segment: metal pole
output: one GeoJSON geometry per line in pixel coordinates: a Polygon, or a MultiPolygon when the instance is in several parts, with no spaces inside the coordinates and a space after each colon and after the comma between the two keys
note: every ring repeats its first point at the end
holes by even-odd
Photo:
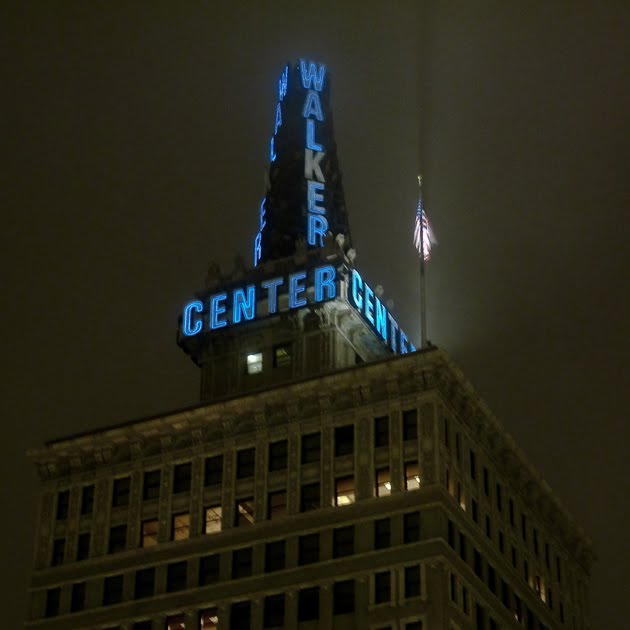
{"type": "Polygon", "coordinates": [[[424,221],[425,217],[424,213],[422,191],[422,175],[418,175],[419,191],[419,202],[421,211],[420,224],[420,241],[421,245],[420,252],[420,302],[421,336],[421,349],[425,349],[428,345],[427,340],[426,303],[426,281],[425,272],[424,221]]]}

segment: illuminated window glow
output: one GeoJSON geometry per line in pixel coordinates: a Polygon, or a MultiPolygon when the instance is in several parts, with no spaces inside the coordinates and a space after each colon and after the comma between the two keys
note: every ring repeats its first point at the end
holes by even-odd
{"type": "Polygon", "coordinates": [[[212,506],[205,509],[205,523],[204,534],[213,534],[221,532],[222,524],[222,506],[212,506]]]}
{"type": "Polygon", "coordinates": [[[257,374],[262,372],[263,366],[263,360],[262,353],[255,353],[247,355],[246,359],[247,371],[248,374],[257,374]]]}
{"type": "Polygon", "coordinates": [[[173,526],[172,537],[174,541],[184,540],[190,537],[190,513],[182,513],[173,517],[172,524],[173,526]]]}
{"type": "Polygon", "coordinates": [[[420,484],[419,467],[417,462],[407,462],[405,465],[405,488],[407,491],[416,489],[420,488],[420,484]]]}
{"type": "Polygon", "coordinates": [[[349,505],[355,503],[354,476],[341,477],[335,481],[335,505],[340,506],[349,505]]]}
{"type": "Polygon", "coordinates": [[[378,497],[389,496],[391,493],[391,477],[389,468],[383,468],[376,471],[376,496],[378,497]]]}
{"type": "Polygon", "coordinates": [[[142,522],[142,547],[145,548],[156,545],[158,542],[159,521],[156,519],[142,522]]]}

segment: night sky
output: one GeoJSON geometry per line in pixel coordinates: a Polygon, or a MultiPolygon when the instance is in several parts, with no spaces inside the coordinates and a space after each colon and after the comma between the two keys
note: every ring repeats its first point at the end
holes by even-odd
{"type": "Polygon", "coordinates": [[[452,356],[594,543],[597,558],[592,581],[593,628],[626,629],[630,618],[628,531],[628,411],[629,141],[629,19],[623,3],[429,3],[418,9],[411,3],[204,2],[29,2],[4,11],[2,168],[0,174],[2,278],[2,565],[5,627],[19,627],[25,612],[38,479],[24,452],[51,438],[194,404],[198,401],[199,371],[175,344],[177,316],[186,300],[200,287],[211,259],[229,268],[239,251],[250,262],[276,101],[276,81],[285,63],[304,57],[327,62],[332,78],[332,107],[358,268],[372,286],[382,283],[403,328],[418,342],[418,260],[411,245],[419,168],[425,176],[425,205],[440,243],[428,268],[429,338],[452,356]]]}

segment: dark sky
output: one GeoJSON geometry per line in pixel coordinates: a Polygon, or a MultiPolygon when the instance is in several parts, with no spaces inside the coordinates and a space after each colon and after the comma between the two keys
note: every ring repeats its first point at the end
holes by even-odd
{"type": "Polygon", "coordinates": [[[285,62],[304,56],[327,62],[333,77],[332,105],[358,266],[371,285],[382,284],[403,327],[418,341],[418,263],[411,244],[418,168],[425,174],[425,202],[440,243],[429,268],[429,337],[450,353],[594,542],[597,557],[592,586],[593,627],[625,630],[630,613],[628,566],[628,378],[629,164],[628,15],[623,3],[426,3],[386,3],[206,2],[17,2],[4,16],[3,128],[0,196],[2,212],[2,468],[3,544],[0,580],[12,610],[4,611],[7,628],[21,625],[30,566],[37,480],[24,452],[50,438],[196,403],[198,371],[175,344],[176,319],[182,305],[202,283],[210,259],[230,266],[237,251],[250,258],[273,123],[277,78],[285,62]]]}

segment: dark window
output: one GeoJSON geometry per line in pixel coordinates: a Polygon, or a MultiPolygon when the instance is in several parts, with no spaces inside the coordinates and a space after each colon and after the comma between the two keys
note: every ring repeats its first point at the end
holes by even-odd
{"type": "Polygon", "coordinates": [[[107,576],[104,581],[103,598],[103,605],[106,606],[116,604],[122,602],[123,598],[123,575],[117,575],[113,576],[107,576]]]}
{"type": "Polygon", "coordinates": [[[321,438],[320,433],[315,433],[302,436],[301,443],[301,463],[303,464],[315,462],[319,462],[320,458],[321,438]]]}
{"type": "Polygon", "coordinates": [[[111,554],[124,551],[126,547],[127,529],[127,525],[123,524],[110,528],[109,543],[108,551],[111,554]]]}
{"type": "Polygon", "coordinates": [[[347,425],[345,426],[335,428],[335,457],[352,454],[354,450],[354,425],[347,425]]]}
{"type": "Polygon", "coordinates": [[[510,608],[510,593],[508,584],[502,578],[501,583],[501,600],[503,605],[509,610],[510,608]]]}
{"type": "Polygon", "coordinates": [[[405,630],[423,630],[422,622],[420,621],[413,621],[415,622],[410,622],[405,624],[405,630]]]}
{"type": "Polygon", "coordinates": [[[374,419],[374,446],[376,447],[387,446],[389,443],[389,419],[388,415],[383,417],[379,417],[374,419]]]}
{"type": "Polygon", "coordinates": [[[449,519],[448,522],[448,543],[451,548],[455,548],[455,530],[453,522],[449,519]]]}
{"type": "Polygon", "coordinates": [[[516,549],[513,545],[511,548],[511,555],[512,565],[515,569],[517,566],[517,551],[516,549]]]}
{"type": "Polygon", "coordinates": [[[489,497],[489,474],[488,470],[485,466],[483,469],[483,482],[484,494],[489,497]]]}
{"type": "Polygon", "coordinates": [[[82,610],[85,608],[85,604],[86,586],[85,582],[81,582],[73,584],[71,594],[71,612],[77,612],[82,610]]]}
{"type": "Polygon", "coordinates": [[[515,525],[514,510],[514,504],[513,499],[509,499],[509,517],[510,523],[513,527],[515,525]]]}
{"type": "Polygon", "coordinates": [[[420,595],[420,567],[416,565],[415,566],[405,567],[404,574],[404,586],[405,598],[415,597],[420,595]]]}
{"type": "Polygon", "coordinates": [[[545,564],[548,570],[550,567],[550,551],[549,544],[545,542],[545,564]]]}
{"type": "Polygon", "coordinates": [[[214,554],[206,556],[200,558],[199,571],[199,585],[201,586],[215,583],[220,580],[220,554],[214,554]]]}
{"type": "Polygon", "coordinates": [[[402,412],[403,432],[403,440],[408,441],[417,439],[418,432],[417,413],[416,408],[411,410],[407,410],[402,412]]]}
{"type": "Polygon", "coordinates": [[[525,581],[529,581],[529,567],[528,562],[529,561],[525,560],[523,562],[523,573],[525,581]]]}
{"type": "Polygon", "coordinates": [[[305,484],[301,486],[300,511],[304,512],[320,508],[320,485],[317,481],[316,483],[305,484]]]}
{"type": "Polygon", "coordinates": [[[271,572],[285,569],[286,564],[285,549],[285,541],[283,540],[267,543],[265,546],[265,572],[271,572]]]}
{"type": "Polygon", "coordinates": [[[490,518],[487,514],[485,517],[485,531],[488,538],[491,538],[491,522],[490,518]]]}
{"type": "Polygon", "coordinates": [[[491,617],[489,621],[490,625],[490,626],[489,630],[498,630],[498,628],[496,620],[492,618],[491,617]]]}
{"type": "Polygon", "coordinates": [[[458,463],[461,463],[461,438],[459,433],[456,433],[455,437],[456,453],[456,458],[458,463]]]}
{"type": "Polygon", "coordinates": [[[468,615],[469,613],[470,607],[468,590],[467,590],[466,586],[462,586],[462,607],[465,614],[468,615]]]}
{"type": "Polygon", "coordinates": [[[90,485],[82,487],[81,504],[81,515],[87,515],[92,514],[94,505],[94,485],[90,485]]]}
{"type": "Polygon", "coordinates": [[[192,464],[189,462],[176,465],[173,471],[173,493],[176,494],[190,492],[191,484],[192,464]]]}
{"type": "Polygon", "coordinates": [[[277,594],[265,597],[264,604],[263,627],[266,628],[270,628],[279,627],[284,625],[285,609],[285,594],[277,594]]]}
{"type": "Polygon", "coordinates": [[[59,492],[57,496],[57,501],[56,520],[63,520],[67,519],[68,515],[70,495],[69,489],[64,491],[59,492]]]}
{"type": "Polygon", "coordinates": [[[59,614],[59,610],[61,589],[58,587],[56,588],[48,589],[46,594],[46,598],[45,617],[51,617],[55,616],[59,614]]]}
{"type": "Polygon", "coordinates": [[[564,611],[563,602],[559,602],[559,609],[560,619],[563,624],[564,622],[564,611]]]}
{"type": "Polygon", "coordinates": [[[286,439],[276,442],[269,445],[269,457],[268,468],[270,472],[274,471],[285,470],[287,466],[288,443],[286,439]]]}
{"type": "Polygon", "coordinates": [[[53,566],[57,566],[63,563],[64,559],[65,551],[65,539],[56,539],[53,543],[53,548],[52,552],[51,565],[53,566]]]}
{"type": "Polygon", "coordinates": [[[477,576],[481,578],[483,578],[482,566],[482,561],[480,552],[476,549],[474,551],[474,571],[477,576]]]}
{"type": "Polygon", "coordinates": [[[476,602],[475,607],[476,630],[485,630],[485,609],[476,602]]]}
{"type": "Polygon", "coordinates": [[[319,533],[315,533],[304,535],[299,537],[298,554],[298,565],[304,565],[314,563],[319,561],[319,533]]]}
{"type": "Polygon", "coordinates": [[[204,485],[206,486],[218,485],[222,483],[223,469],[223,455],[218,455],[216,456],[210,457],[205,460],[204,471],[204,485]]]}
{"type": "Polygon", "coordinates": [[[389,518],[385,518],[374,521],[374,549],[379,549],[388,548],[391,543],[391,523],[389,518]]]}
{"type": "Polygon", "coordinates": [[[235,519],[234,523],[235,527],[247,526],[254,523],[254,501],[252,496],[247,498],[239,499],[236,502],[234,515],[235,519]]]}
{"type": "Polygon", "coordinates": [[[492,565],[488,564],[488,587],[492,593],[496,595],[496,573],[495,569],[492,565]]]}
{"type": "Polygon", "coordinates": [[[476,478],[476,456],[475,452],[471,450],[470,453],[470,475],[471,479],[475,480],[476,478]]]}
{"type": "Polygon", "coordinates": [[[230,630],[247,630],[250,628],[251,620],[251,603],[247,601],[232,603],[230,611],[230,630]]]}
{"type": "Polygon", "coordinates": [[[556,569],[558,583],[562,581],[561,562],[559,555],[556,558],[556,569]]]}
{"type": "Polygon", "coordinates": [[[521,530],[523,541],[527,542],[527,521],[526,516],[525,514],[521,514],[521,530]]]}
{"type": "Polygon", "coordinates": [[[416,542],[420,540],[420,516],[419,512],[412,512],[404,515],[403,519],[404,537],[404,543],[406,544],[416,542]]]}
{"type": "Polygon", "coordinates": [[[444,444],[447,448],[448,449],[450,445],[450,430],[448,420],[445,416],[444,418],[444,444]]]}
{"type": "Polygon", "coordinates": [[[457,582],[456,577],[454,574],[450,574],[450,597],[451,601],[457,603],[458,599],[457,594],[457,582]]]}
{"type": "Polygon", "coordinates": [[[355,587],[354,580],[348,580],[334,583],[333,588],[333,614],[335,615],[351,613],[355,611],[355,587]]]}
{"type": "Polygon", "coordinates": [[[153,622],[150,620],[143,620],[145,621],[135,622],[133,625],[133,630],[152,630],[153,626],[153,622]]]}
{"type": "Polygon", "coordinates": [[[533,532],[533,540],[534,552],[538,557],[539,552],[538,535],[538,531],[534,527],[533,532]]]}
{"type": "Polygon", "coordinates": [[[290,367],[292,362],[292,349],[290,344],[283,344],[273,347],[273,367],[276,368],[290,367]]]}
{"type": "Polygon", "coordinates": [[[232,554],[232,578],[234,579],[252,576],[252,547],[234,550],[232,554]]]}
{"type": "Polygon", "coordinates": [[[167,592],[174,592],[186,589],[187,583],[187,562],[185,561],[178,562],[169,564],[167,568],[167,583],[166,588],[167,592]]]}
{"type": "Polygon", "coordinates": [[[115,479],[113,484],[112,503],[112,507],[119,507],[129,505],[130,489],[130,484],[131,480],[130,477],[122,477],[124,478],[115,479]]]}
{"type": "Polygon", "coordinates": [[[154,594],[155,574],[155,569],[153,567],[142,569],[136,572],[135,579],[134,599],[139,599],[149,597],[154,594]]]}
{"type": "Polygon", "coordinates": [[[337,558],[352,555],[354,554],[354,526],[348,526],[346,527],[338,528],[333,531],[333,558],[337,558]]]}
{"type": "Polygon", "coordinates": [[[377,604],[389,602],[391,598],[391,586],[390,584],[391,580],[389,571],[376,573],[374,579],[374,602],[377,604]]]}
{"type": "Polygon", "coordinates": [[[271,520],[277,518],[284,517],[287,513],[287,494],[285,490],[268,493],[268,503],[267,518],[271,520]]]}
{"type": "Polygon", "coordinates": [[[159,469],[151,471],[145,472],[143,478],[143,500],[149,500],[158,499],[160,495],[161,471],[159,469]]]}
{"type": "Polygon", "coordinates": [[[304,621],[319,620],[319,587],[309,587],[298,591],[298,621],[304,621]]]}
{"type": "Polygon", "coordinates": [[[462,560],[466,561],[467,555],[467,546],[466,539],[463,533],[460,532],[459,541],[460,545],[459,554],[462,559],[462,560]]]}
{"type": "Polygon", "coordinates": [[[159,524],[159,519],[152,519],[141,522],[141,535],[140,546],[144,548],[158,544],[159,524]]]}
{"type": "Polygon", "coordinates": [[[550,609],[553,610],[553,594],[551,589],[549,588],[547,592],[548,600],[548,604],[550,609]]]}
{"type": "Polygon", "coordinates": [[[91,537],[89,532],[82,533],[78,535],[77,551],[77,561],[85,560],[89,557],[90,547],[90,541],[91,537]]]}
{"type": "Polygon", "coordinates": [[[501,531],[499,531],[499,548],[502,554],[503,553],[505,552],[505,544],[504,533],[501,531]]]}
{"type": "Polygon", "coordinates": [[[472,504],[472,518],[475,523],[478,523],[478,505],[475,499],[472,499],[471,506],[472,504]]]}
{"type": "Polygon", "coordinates": [[[497,483],[496,486],[496,503],[498,511],[502,511],[502,490],[501,485],[497,483]]]}
{"type": "Polygon", "coordinates": [[[255,468],[255,448],[248,448],[237,452],[237,479],[242,479],[252,477],[254,476],[255,468]]]}

